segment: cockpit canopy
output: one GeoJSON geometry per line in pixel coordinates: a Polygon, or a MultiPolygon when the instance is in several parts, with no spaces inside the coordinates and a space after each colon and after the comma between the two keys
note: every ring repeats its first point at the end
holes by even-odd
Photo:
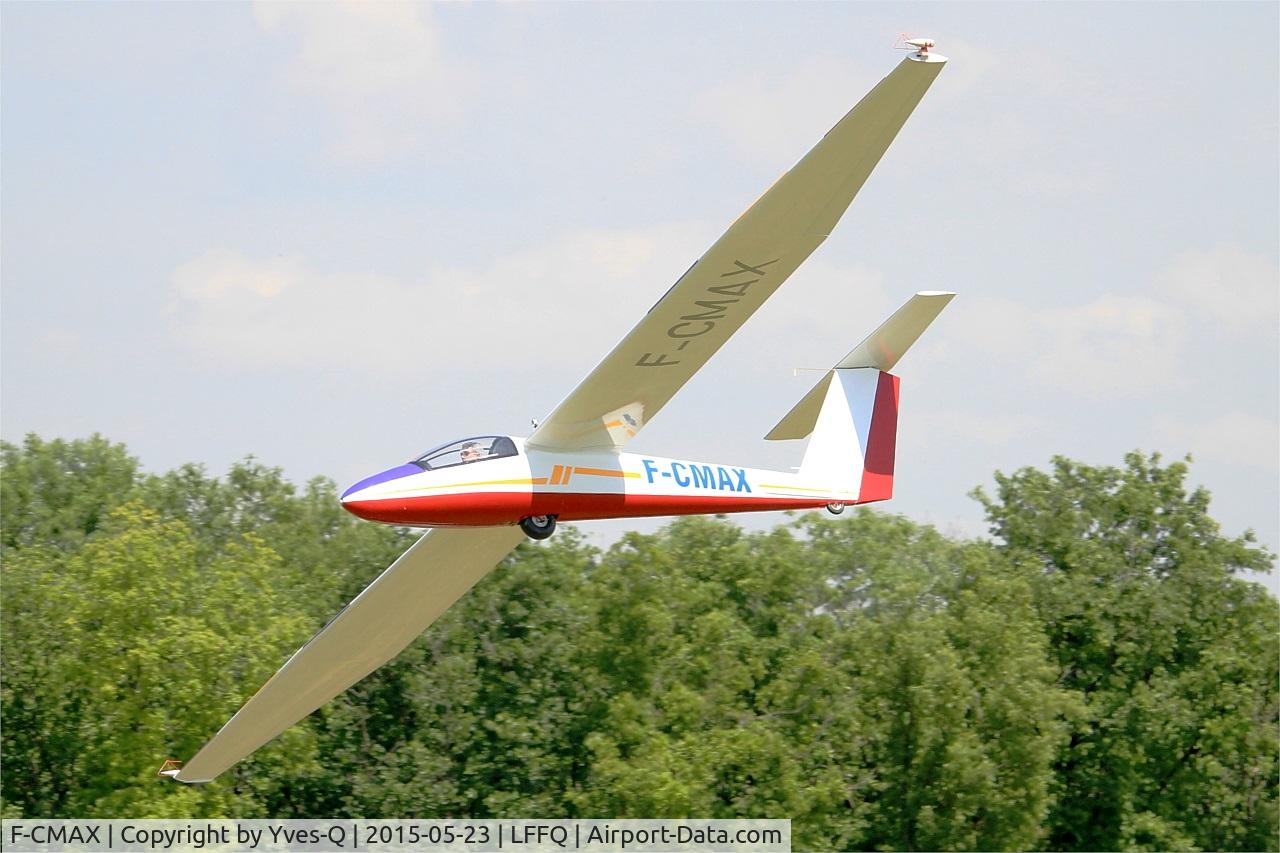
{"type": "Polygon", "coordinates": [[[427,470],[436,470],[460,465],[519,455],[515,442],[509,436],[478,436],[464,439],[440,446],[426,452],[411,463],[427,470]]]}

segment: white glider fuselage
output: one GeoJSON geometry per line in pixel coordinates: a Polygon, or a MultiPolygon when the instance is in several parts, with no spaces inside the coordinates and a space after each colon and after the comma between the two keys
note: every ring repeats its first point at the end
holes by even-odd
{"type": "MultiPolygon", "coordinates": [[[[796,414],[801,432],[812,436],[797,473],[766,470],[629,453],[614,448],[550,450],[512,436],[475,436],[435,448],[413,461],[360,481],[342,495],[343,506],[355,515],[373,521],[406,526],[453,527],[509,525],[539,518],[568,521],[648,516],[727,513],[829,507],[838,512],[844,505],[884,500],[892,496],[899,397],[899,378],[874,367],[834,369],[815,389],[819,396],[807,414],[796,414]]],[[[933,302],[924,312],[929,320],[950,298],[949,294],[919,295],[912,302],[933,302]]],[[[901,326],[902,320],[891,320],[878,333],[901,326]]]]}
{"type": "Polygon", "coordinates": [[[501,458],[487,458],[430,471],[411,463],[394,470],[394,478],[350,490],[342,497],[344,508],[363,519],[404,526],[440,527],[508,525],[531,516],[553,516],[562,521],[800,509],[884,500],[892,496],[881,488],[852,490],[810,480],[800,474],[604,450],[587,452],[550,452],[526,447],[522,438],[510,437],[518,453],[501,458]]]}

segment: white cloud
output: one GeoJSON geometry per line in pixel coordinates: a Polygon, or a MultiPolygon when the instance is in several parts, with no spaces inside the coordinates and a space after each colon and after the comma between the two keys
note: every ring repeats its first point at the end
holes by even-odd
{"type": "Polygon", "coordinates": [[[1180,358],[1185,338],[1185,320],[1178,310],[1148,298],[1108,295],[1081,306],[1046,310],[1038,313],[1035,324],[1040,342],[1033,352],[1032,376],[1089,398],[1156,391],[1176,387],[1182,382],[1180,358]]]}
{"type": "Polygon", "coordinates": [[[1051,433],[1052,419],[1033,413],[971,411],[938,408],[928,411],[916,411],[900,425],[903,435],[917,446],[943,442],[948,447],[978,445],[993,447],[1004,447],[1027,437],[1051,433]]]}
{"type": "Polygon", "coordinates": [[[178,292],[188,300],[211,301],[235,297],[238,293],[269,300],[297,284],[305,274],[299,258],[282,256],[257,262],[250,261],[235,251],[222,249],[211,251],[192,261],[182,265],[174,272],[173,281],[178,292]]]}
{"type": "Polygon", "coordinates": [[[1002,72],[1010,67],[1009,58],[1004,55],[1003,48],[983,46],[969,40],[948,35],[937,38],[937,51],[948,57],[955,57],[959,60],[945,68],[945,82],[949,96],[964,95],[986,87],[993,71],[1002,72]]]}
{"type": "MultiPolygon", "coordinates": [[[[723,134],[732,148],[745,158],[773,166],[795,162],[865,94],[891,70],[880,56],[863,56],[861,63],[854,56],[825,54],[809,56],[780,72],[773,66],[758,66],[700,92],[693,100],[693,110],[699,119],[709,121],[723,134]]],[[[997,52],[959,38],[940,39],[938,48],[944,55],[962,57],[946,69],[943,78],[950,99],[980,89],[991,72],[1002,65],[997,52]]],[[[991,157],[991,149],[984,148],[981,155],[991,157]]],[[[1005,141],[1004,133],[992,137],[1005,141]]]]}
{"type": "Polygon", "coordinates": [[[1199,324],[1220,324],[1232,331],[1264,333],[1274,338],[1280,318],[1280,271],[1273,260],[1261,254],[1251,253],[1236,245],[1222,244],[1206,250],[1190,250],[1177,255],[1156,280],[1157,287],[1192,310],[1199,324]]]}
{"type": "Polygon", "coordinates": [[[1061,133],[1056,124],[1048,124],[1035,112],[1009,109],[989,95],[968,100],[962,97],[942,106],[946,117],[937,124],[946,128],[945,166],[950,171],[982,176],[983,181],[998,180],[1010,193],[1055,201],[1103,195],[1114,185],[1109,155],[1083,145],[1079,136],[1061,133]]]}
{"type": "Polygon", "coordinates": [[[1203,359],[1205,343],[1216,353],[1223,338],[1235,349],[1242,335],[1253,335],[1273,341],[1278,323],[1277,296],[1280,280],[1274,261],[1231,244],[1208,249],[1179,253],[1148,285],[1135,287],[1127,293],[1106,294],[1083,304],[1036,307],[1023,301],[959,298],[953,307],[946,351],[954,357],[976,358],[986,364],[1023,373],[1027,379],[1058,391],[1092,399],[1149,396],[1189,386],[1195,359],[1203,359]]]}
{"type": "Polygon", "coordinates": [[[1189,422],[1169,417],[1161,417],[1153,424],[1156,440],[1176,453],[1190,452],[1198,460],[1256,468],[1272,472],[1280,468],[1280,422],[1237,411],[1224,413],[1207,421],[1189,422]]]}
{"type": "Polygon", "coordinates": [[[747,344],[762,356],[761,361],[776,370],[778,366],[826,369],[840,359],[911,295],[909,286],[890,294],[882,272],[867,265],[837,265],[819,257],[809,259],[781,288],[760,312],[767,315],[767,323],[750,323],[740,334],[753,337],[747,344]]]}
{"type": "Polygon", "coordinates": [[[420,279],[405,280],[372,271],[320,271],[298,257],[252,258],[232,249],[214,249],[178,267],[172,275],[174,334],[181,343],[215,362],[246,367],[347,366],[387,372],[419,373],[435,364],[493,367],[537,360],[540,364],[584,367],[606,354],[685,268],[681,261],[699,254],[692,248],[701,230],[684,224],[633,231],[592,230],[571,234],[555,242],[510,254],[479,268],[438,267],[424,272],[420,279]]]}
{"type": "Polygon", "coordinates": [[[1181,357],[1186,336],[1185,318],[1179,309],[1145,297],[1106,295],[1083,305],[1037,308],[1018,302],[991,299],[957,300],[951,328],[952,347],[990,368],[995,360],[1003,370],[1021,368],[1027,378],[1058,390],[1090,399],[1148,394],[1176,387],[1181,383],[1181,357]]]}
{"type": "MultiPolygon", "coordinates": [[[[590,230],[571,233],[549,244],[520,250],[476,267],[436,266],[414,281],[370,271],[321,270],[297,256],[254,258],[234,249],[216,248],[177,267],[172,276],[174,336],[184,345],[220,363],[251,367],[340,365],[384,371],[418,371],[433,360],[484,368],[528,360],[534,351],[539,363],[586,369],[606,355],[710,242],[702,224],[675,223],[633,230],[590,230]]],[[[881,272],[862,265],[840,266],[814,258],[761,310],[768,322],[748,323],[731,344],[741,359],[738,371],[825,367],[835,362],[909,296],[908,290],[888,295],[881,272]]]]}
{"type": "Polygon", "coordinates": [[[777,75],[770,69],[757,69],[705,90],[693,99],[693,110],[698,118],[709,121],[723,133],[731,147],[743,158],[773,166],[795,162],[861,97],[866,81],[879,79],[848,57],[813,56],[783,75],[777,75]]]}
{"type": "Polygon", "coordinates": [[[71,365],[88,357],[91,349],[87,348],[84,336],[79,330],[63,325],[58,325],[45,328],[36,334],[37,362],[53,365],[71,365]]]}
{"type": "Polygon", "coordinates": [[[374,162],[405,152],[416,145],[424,127],[456,117],[462,108],[464,77],[447,58],[431,18],[431,5],[418,3],[333,1],[306,3],[260,2],[254,6],[256,20],[266,32],[286,32],[296,37],[297,51],[288,65],[288,81],[293,88],[326,102],[340,131],[331,152],[340,159],[363,163],[374,162]]]}
{"type": "MultiPolygon", "coordinates": [[[[916,145],[927,129],[935,139],[915,152],[919,162],[935,161],[949,172],[982,174],[987,181],[997,177],[1013,194],[1055,200],[1104,195],[1113,180],[1108,151],[1085,148],[1073,134],[1063,134],[1059,118],[1048,120],[1046,102],[1057,102],[1057,109],[1094,110],[1098,101],[1062,103],[1064,95],[1052,77],[1065,73],[1040,56],[1030,63],[1043,77],[1027,73],[1021,53],[1004,45],[983,46],[960,38],[938,38],[938,51],[952,58],[921,106],[929,115],[927,128],[917,127],[894,146],[916,145]]],[[[756,67],[702,91],[692,102],[696,117],[715,126],[731,150],[747,160],[773,166],[793,163],[888,71],[882,64],[862,65],[851,56],[814,55],[780,72],[776,67],[756,67]]],[[[1099,101],[1132,106],[1130,97],[1106,93],[1105,87],[1098,95],[1099,101]]],[[[1081,81],[1081,85],[1100,86],[1103,81],[1081,81]]],[[[913,117],[908,127],[926,120],[913,117]]]]}

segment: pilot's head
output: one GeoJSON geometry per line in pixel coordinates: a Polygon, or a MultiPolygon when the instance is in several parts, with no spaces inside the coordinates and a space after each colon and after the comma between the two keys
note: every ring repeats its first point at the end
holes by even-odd
{"type": "Polygon", "coordinates": [[[476,442],[467,442],[463,447],[461,451],[461,461],[465,463],[479,460],[482,456],[480,443],[476,442]]]}

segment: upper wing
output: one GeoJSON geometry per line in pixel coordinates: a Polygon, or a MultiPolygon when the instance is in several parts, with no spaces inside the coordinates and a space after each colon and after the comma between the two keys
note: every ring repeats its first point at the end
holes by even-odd
{"type": "Polygon", "coordinates": [[[528,444],[550,449],[573,449],[621,446],[638,432],[827,237],[942,67],[944,57],[918,54],[908,57],[853,108],[797,165],[781,177],[677,282],[624,339],[529,437],[528,444]]]}
{"type": "Polygon", "coordinates": [[[185,783],[207,782],[395,656],[522,541],[525,536],[518,526],[487,528],[438,528],[426,533],[295,654],[284,665],[175,776],[185,783]]]}

